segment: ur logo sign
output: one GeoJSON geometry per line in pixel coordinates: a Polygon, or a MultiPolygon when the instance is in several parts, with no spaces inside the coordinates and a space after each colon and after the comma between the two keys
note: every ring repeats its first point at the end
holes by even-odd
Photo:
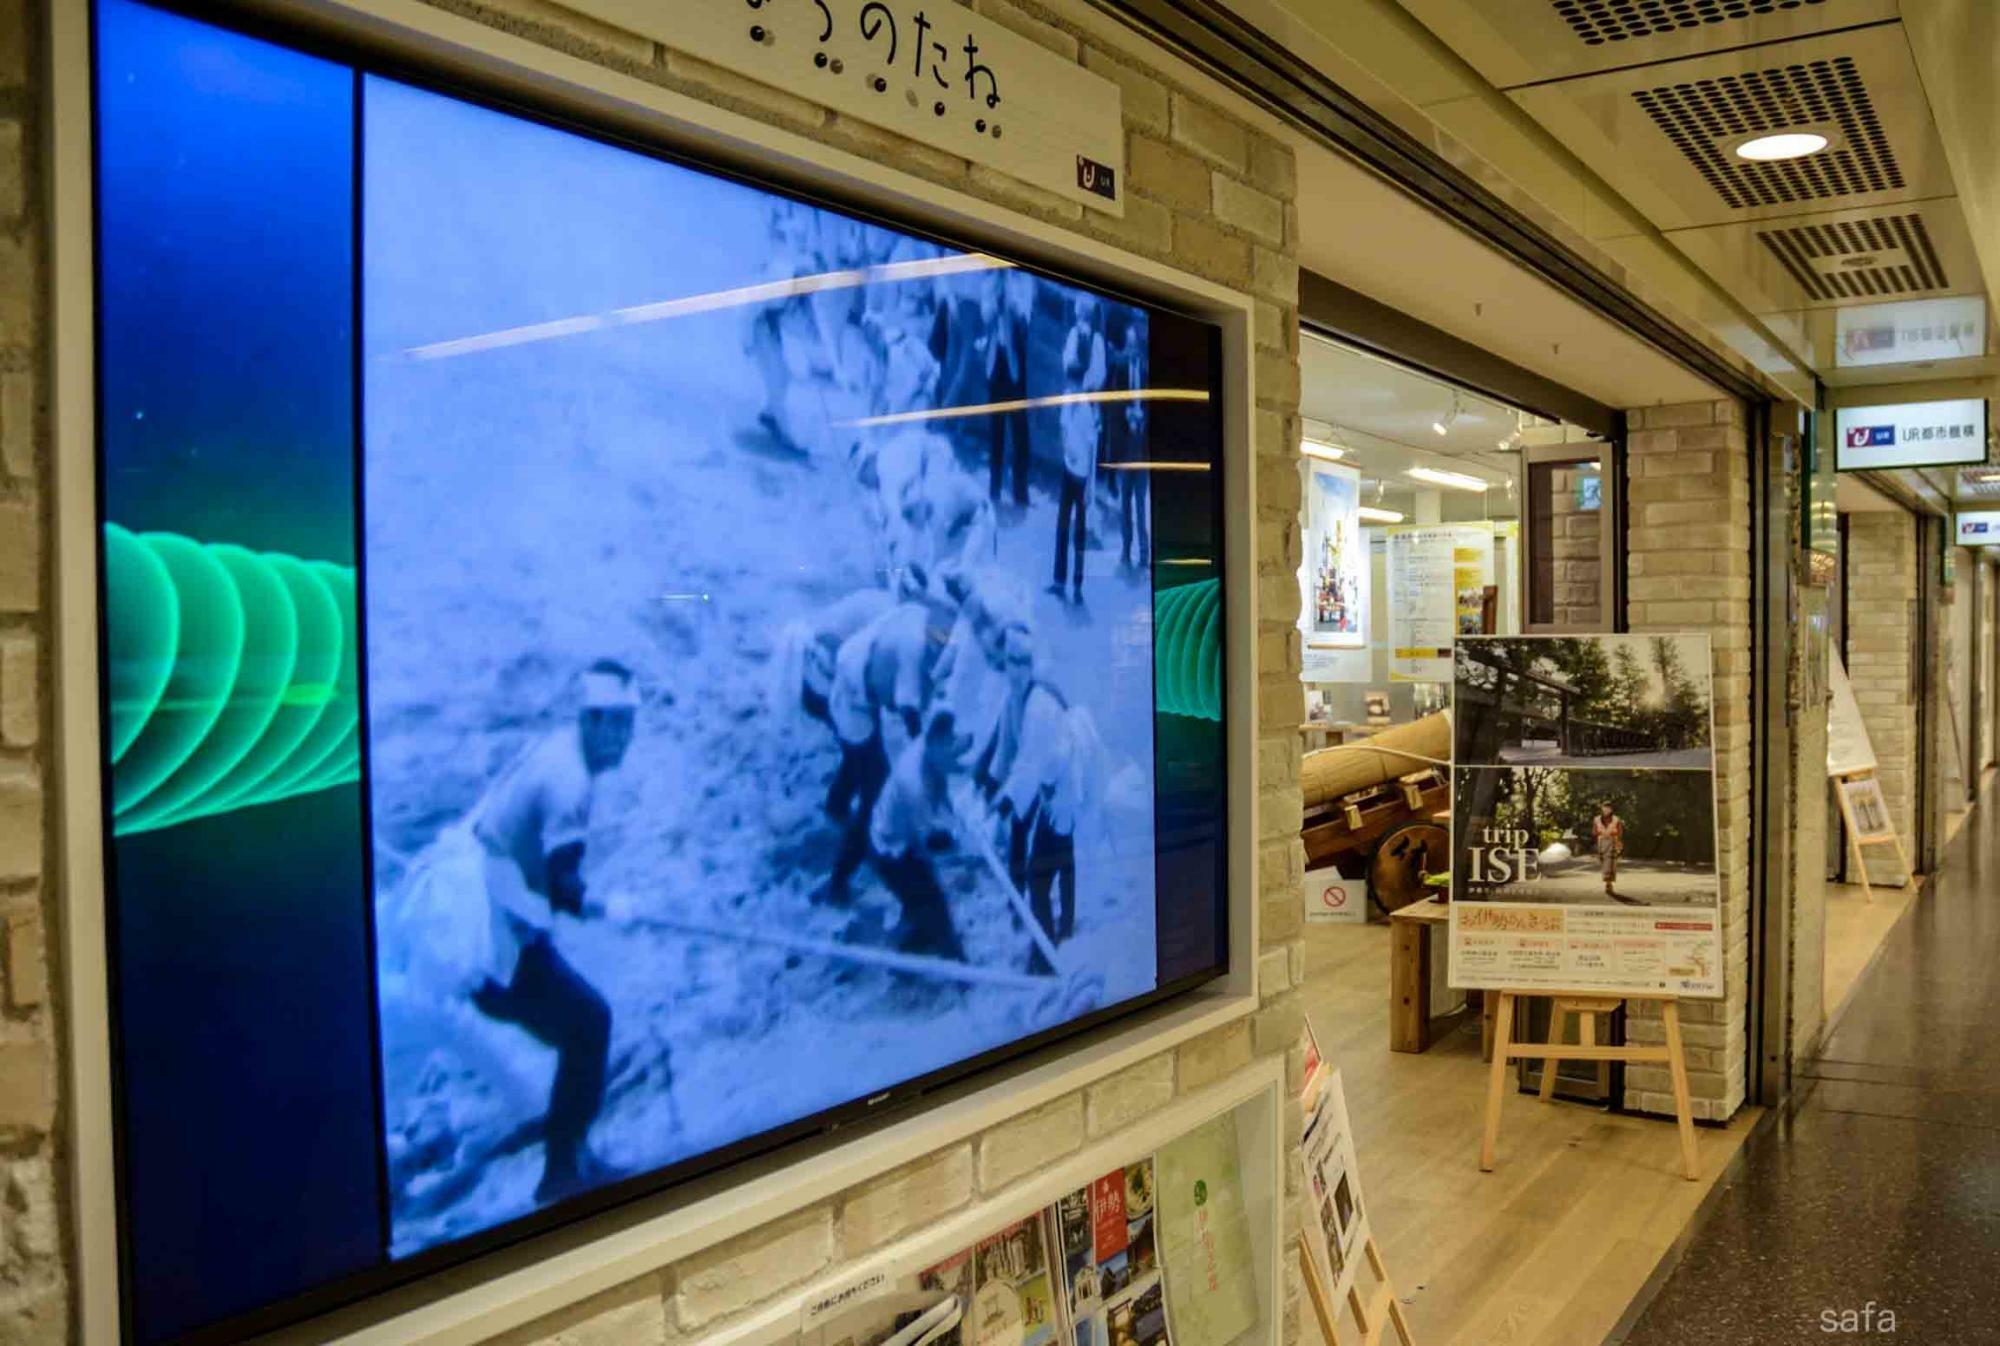
{"type": "Polygon", "coordinates": [[[1861,448],[1875,446],[1892,446],[1895,441],[1894,426],[1860,426],[1849,428],[1846,433],[1846,447],[1851,448],[1861,448]]]}

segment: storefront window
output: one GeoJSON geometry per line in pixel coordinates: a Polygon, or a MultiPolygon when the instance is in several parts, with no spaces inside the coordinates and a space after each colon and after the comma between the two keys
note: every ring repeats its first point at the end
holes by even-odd
{"type": "Polygon", "coordinates": [[[1605,444],[1580,429],[1482,395],[1355,348],[1307,334],[1302,345],[1303,484],[1302,646],[1309,707],[1308,748],[1347,741],[1442,710],[1448,702],[1452,641],[1458,635],[1609,629],[1614,500],[1605,444]]]}

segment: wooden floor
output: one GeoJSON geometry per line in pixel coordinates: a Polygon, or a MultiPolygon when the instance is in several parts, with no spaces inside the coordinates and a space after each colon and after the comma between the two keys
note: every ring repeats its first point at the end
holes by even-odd
{"type": "MultiPolygon", "coordinates": [[[[1699,1128],[1702,1182],[1681,1179],[1672,1123],[1606,1114],[1596,1109],[1510,1094],[1505,1107],[1496,1172],[1481,1174],[1476,1163],[1485,1082],[1475,1021],[1420,1055],[1394,1054],[1387,1049],[1389,932],[1386,926],[1309,925],[1306,1006],[1322,1050],[1342,1072],[1356,1135],[1357,1160],[1373,1229],[1421,1346],[1598,1346],[1682,1230],[1755,1119],[1750,1109],[1725,1128],[1699,1128]]],[[[1316,1324],[1302,1328],[1308,1341],[1318,1335],[1316,1324]]]]}
{"type": "Polygon", "coordinates": [[[1882,946],[1892,928],[1916,898],[1919,887],[1914,883],[1899,887],[1874,886],[1871,899],[1858,884],[1827,884],[1826,893],[1824,972],[1824,1016],[1829,1026],[1838,1018],[1855,985],[1882,946]]]}

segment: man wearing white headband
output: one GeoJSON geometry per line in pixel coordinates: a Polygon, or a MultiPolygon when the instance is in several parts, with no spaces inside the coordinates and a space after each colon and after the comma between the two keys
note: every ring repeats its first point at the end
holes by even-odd
{"type": "Polygon", "coordinates": [[[552,939],[555,914],[586,915],[583,864],[595,780],[621,764],[633,736],[638,700],[632,672],[607,658],[591,665],[581,677],[582,703],[576,723],[553,731],[522,757],[481,802],[474,815],[473,832],[482,848],[486,891],[492,906],[495,959],[486,981],[471,995],[474,1005],[491,1018],[517,1025],[558,1052],[544,1129],[545,1166],[535,1197],[543,1205],[599,1184],[610,1175],[587,1147],[587,1134],[602,1104],[612,1011],[601,995],[561,955],[552,939]]]}

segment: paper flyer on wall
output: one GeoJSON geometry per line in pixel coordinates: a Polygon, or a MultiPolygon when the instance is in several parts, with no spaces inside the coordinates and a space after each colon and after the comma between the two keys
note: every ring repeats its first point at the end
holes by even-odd
{"type": "Polygon", "coordinates": [[[1169,1322],[1176,1346],[1228,1346],[1257,1324],[1259,1316],[1249,1218],[1245,1203],[1235,1114],[1229,1111],[1165,1145],[1158,1153],[1158,1241],[1164,1270],[1169,1322]]]}
{"type": "Polygon", "coordinates": [[[1170,1342],[1157,1242],[1154,1166],[1150,1158],[1110,1172],[1060,1198],[1046,1213],[1074,1346],[1166,1346],[1170,1342]]]}
{"type": "Polygon", "coordinates": [[[1454,650],[1453,849],[1450,980],[1454,987],[1721,996],[1723,989],[1722,903],[1717,851],[1710,647],[1705,633],[1645,635],[1461,637],[1454,650]]]}
{"type": "Polygon", "coordinates": [[[1495,581],[1493,525],[1483,522],[1388,528],[1389,635],[1391,648],[1390,677],[1393,682],[1448,682],[1453,675],[1452,644],[1458,634],[1485,630],[1486,611],[1495,581]]]}
{"type": "Polygon", "coordinates": [[[1321,1086],[1301,1146],[1305,1208],[1302,1223],[1309,1254],[1326,1291],[1325,1302],[1338,1305],[1353,1285],[1359,1254],[1367,1238],[1367,1222],[1340,1072],[1332,1071],[1321,1086]]]}

